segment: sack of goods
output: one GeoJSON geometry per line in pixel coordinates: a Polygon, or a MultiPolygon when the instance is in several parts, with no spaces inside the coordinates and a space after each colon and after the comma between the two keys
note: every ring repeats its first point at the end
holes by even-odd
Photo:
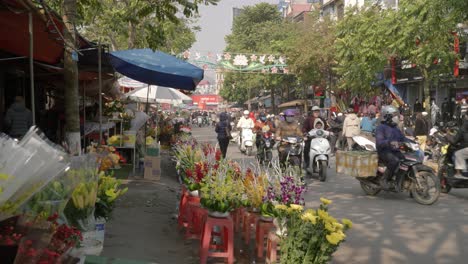
{"type": "Polygon", "coordinates": [[[378,156],[376,152],[362,151],[338,151],[336,155],[336,172],[339,173],[349,175],[353,177],[368,177],[375,176],[377,171],[378,163],[378,156]]]}

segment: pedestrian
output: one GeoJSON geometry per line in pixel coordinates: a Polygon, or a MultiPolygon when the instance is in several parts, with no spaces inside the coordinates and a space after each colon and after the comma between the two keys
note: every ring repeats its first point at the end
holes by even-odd
{"type": "Polygon", "coordinates": [[[416,98],[413,108],[413,111],[414,113],[423,112],[423,108],[421,103],[420,103],[418,98],[416,98]]]}
{"type": "Polygon", "coordinates": [[[345,119],[344,119],[342,136],[343,135],[347,140],[347,146],[349,151],[352,150],[352,147],[354,143],[353,136],[356,136],[360,134],[360,120],[354,112],[354,108],[348,108],[348,113],[345,119]]]}
{"type": "Polygon", "coordinates": [[[366,138],[372,141],[374,141],[374,137],[373,134],[375,131],[377,119],[375,118],[375,114],[371,114],[363,117],[361,121],[361,134],[366,138]]]}
{"type": "Polygon", "coordinates": [[[431,122],[433,125],[437,125],[438,121],[439,121],[440,109],[436,104],[434,99],[432,100],[431,101],[431,122]]]}
{"type": "Polygon", "coordinates": [[[422,113],[417,113],[416,117],[414,133],[418,141],[421,150],[424,151],[426,147],[427,137],[428,131],[429,131],[427,122],[423,117],[422,113]]]}
{"type": "Polygon", "coordinates": [[[24,97],[20,96],[16,96],[15,101],[10,107],[7,111],[5,118],[5,125],[8,133],[11,137],[19,139],[23,137],[27,132],[32,125],[33,121],[32,118],[32,114],[30,110],[25,107],[24,97]]]}
{"type": "Polygon", "coordinates": [[[373,114],[375,115],[377,111],[376,107],[374,102],[372,102],[368,107],[368,112],[369,114],[373,114]]]}
{"type": "Polygon", "coordinates": [[[226,158],[227,149],[231,138],[231,135],[230,135],[232,128],[229,122],[228,114],[226,112],[222,112],[219,117],[219,121],[216,125],[215,130],[222,155],[223,158],[226,158]]]}

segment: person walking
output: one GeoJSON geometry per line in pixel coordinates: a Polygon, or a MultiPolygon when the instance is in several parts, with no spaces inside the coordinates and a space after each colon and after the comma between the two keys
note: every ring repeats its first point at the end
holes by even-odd
{"type": "Polygon", "coordinates": [[[27,132],[32,125],[33,121],[32,118],[32,114],[30,110],[25,107],[24,98],[21,96],[16,96],[15,101],[10,107],[7,111],[5,118],[5,123],[7,131],[9,136],[19,139],[23,137],[27,132]]]}
{"type": "Polygon", "coordinates": [[[416,117],[414,133],[418,141],[421,150],[424,151],[426,147],[427,135],[429,130],[427,122],[423,117],[422,113],[417,113],[416,117]]]}
{"type": "Polygon", "coordinates": [[[232,129],[231,124],[230,126],[228,115],[226,112],[222,112],[219,117],[219,121],[216,125],[215,130],[222,155],[223,158],[226,158],[227,149],[229,144],[230,138],[230,133],[232,129]]]}
{"type": "Polygon", "coordinates": [[[360,134],[360,120],[356,114],[354,113],[354,109],[349,107],[348,112],[348,113],[344,121],[343,126],[343,130],[342,134],[344,138],[345,136],[347,140],[347,146],[349,151],[352,150],[352,147],[354,143],[353,136],[356,136],[360,134]]]}

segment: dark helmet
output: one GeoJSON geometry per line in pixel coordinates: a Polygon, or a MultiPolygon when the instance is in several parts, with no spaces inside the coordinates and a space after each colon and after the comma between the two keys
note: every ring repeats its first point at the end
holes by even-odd
{"type": "Polygon", "coordinates": [[[268,118],[264,115],[266,114],[260,114],[259,119],[263,122],[265,122],[267,119],[268,118]]]}

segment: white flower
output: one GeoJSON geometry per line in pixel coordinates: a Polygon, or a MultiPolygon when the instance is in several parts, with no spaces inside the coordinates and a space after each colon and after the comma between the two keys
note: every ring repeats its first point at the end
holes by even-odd
{"type": "Polygon", "coordinates": [[[273,55],[271,55],[268,57],[268,61],[270,62],[274,62],[275,58],[273,55]]]}
{"type": "Polygon", "coordinates": [[[257,60],[257,56],[254,54],[253,53],[250,57],[251,61],[256,61],[257,60]]]}

